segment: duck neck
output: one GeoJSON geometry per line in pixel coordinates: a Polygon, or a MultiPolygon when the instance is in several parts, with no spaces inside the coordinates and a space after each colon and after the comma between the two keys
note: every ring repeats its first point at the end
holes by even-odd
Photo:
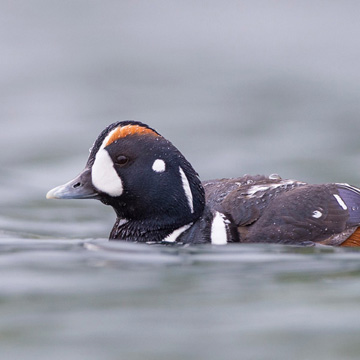
{"type": "Polygon", "coordinates": [[[189,228],[193,224],[192,220],[184,224],[165,224],[161,225],[157,222],[156,226],[153,221],[145,220],[126,220],[118,218],[117,219],[110,234],[110,240],[119,240],[146,243],[175,242],[179,236],[189,228]]]}

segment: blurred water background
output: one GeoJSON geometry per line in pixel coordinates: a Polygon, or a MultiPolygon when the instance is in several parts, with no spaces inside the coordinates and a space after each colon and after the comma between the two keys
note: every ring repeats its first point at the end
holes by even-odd
{"type": "Polygon", "coordinates": [[[106,240],[114,220],[113,211],[94,201],[45,201],[47,190],[70,179],[83,168],[91,145],[101,130],[114,121],[133,119],[147,123],[173,142],[196,168],[202,179],[272,173],[309,182],[348,182],[360,186],[360,40],[359,1],[188,1],[2,0],[0,4],[0,150],[0,354],[2,359],[208,359],[360,359],[360,255],[357,249],[303,249],[274,245],[253,245],[218,247],[162,248],[132,244],[110,243],[106,240]]]}

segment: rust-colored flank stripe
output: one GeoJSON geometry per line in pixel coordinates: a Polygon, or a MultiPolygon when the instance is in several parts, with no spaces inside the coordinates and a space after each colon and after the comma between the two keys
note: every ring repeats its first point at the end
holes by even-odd
{"type": "Polygon", "coordinates": [[[111,144],[115,141],[130,135],[149,135],[158,137],[159,135],[157,133],[150,129],[142,126],[136,125],[127,125],[125,126],[116,128],[112,133],[105,146],[107,146],[111,144]]]}
{"type": "Polygon", "coordinates": [[[360,228],[357,228],[353,234],[343,242],[340,246],[351,247],[356,247],[360,246],[360,228]]]}

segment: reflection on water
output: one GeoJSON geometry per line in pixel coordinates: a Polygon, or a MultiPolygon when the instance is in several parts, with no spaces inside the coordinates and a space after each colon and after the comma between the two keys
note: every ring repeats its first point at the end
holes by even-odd
{"type": "Polygon", "coordinates": [[[274,245],[252,245],[220,247],[197,247],[179,248],[117,243],[109,243],[105,241],[43,240],[2,240],[0,261],[2,290],[0,297],[1,304],[0,349],[8,354],[19,354],[19,358],[60,357],[96,359],[106,353],[109,358],[127,357],[132,359],[152,358],[196,359],[200,358],[217,359],[225,354],[228,359],[249,358],[270,358],[287,359],[289,352],[297,352],[300,358],[355,358],[359,351],[357,311],[360,293],[360,253],[355,250],[324,248],[302,248],[274,245]]]}
{"type": "Polygon", "coordinates": [[[0,117],[1,121],[0,182],[0,355],[5,359],[204,359],[278,359],[358,359],[360,354],[358,312],[360,293],[359,271],[360,261],[358,249],[299,248],[270,245],[177,248],[110,243],[105,240],[114,222],[113,211],[94,201],[45,201],[45,194],[49,189],[70,179],[82,170],[90,147],[99,132],[112,121],[134,119],[148,123],[175,144],[193,164],[203,179],[236,176],[246,173],[280,174],[284,177],[313,182],[339,181],[360,184],[359,33],[359,3],[351,1],[333,2],[286,1],[268,2],[208,1],[206,7],[200,2],[49,1],[2,1],[0,8],[0,117]]]}

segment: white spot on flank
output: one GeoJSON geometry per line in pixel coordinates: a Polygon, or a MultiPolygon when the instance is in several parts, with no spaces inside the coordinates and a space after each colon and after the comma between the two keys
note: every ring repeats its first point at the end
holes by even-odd
{"type": "Polygon", "coordinates": [[[319,218],[323,215],[322,212],[321,212],[317,210],[315,210],[314,212],[313,210],[312,217],[317,218],[319,218]]]}
{"type": "Polygon", "coordinates": [[[192,226],[192,223],[189,223],[175,230],[162,240],[164,242],[171,242],[171,243],[175,242],[178,237],[185,231],[192,226]]]}
{"type": "Polygon", "coordinates": [[[333,195],[341,207],[345,210],[347,210],[347,206],[341,197],[337,194],[333,194],[333,195]]]}
{"type": "Polygon", "coordinates": [[[153,164],[152,166],[152,170],[159,173],[164,172],[166,167],[165,164],[164,160],[160,159],[156,159],[153,164]]]}
{"type": "Polygon", "coordinates": [[[215,245],[223,245],[227,244],[227,236],[226,225],[228,221],[222,213],[216,212],[216,213],[213,219],[211,227],[211,243],[215,245]]]}
{"type": "Polygon", "coordinates": [[[182,168],[180,166],[179,169],[181,177],[183,188],[192,214],[194,212],[193,197],[190,186],[189,182],[182,168]]]}
{"type": "Polygon", "coordinates": [[[92,182],[95,187],[100,191],[105,193],[111,196],[120,196],[123,191],[123,187],[121,179],[114,168],[112,159],[108,153],[104,148],[100,148],[96,155],[94,163],[92,167],[92,182]]]}

